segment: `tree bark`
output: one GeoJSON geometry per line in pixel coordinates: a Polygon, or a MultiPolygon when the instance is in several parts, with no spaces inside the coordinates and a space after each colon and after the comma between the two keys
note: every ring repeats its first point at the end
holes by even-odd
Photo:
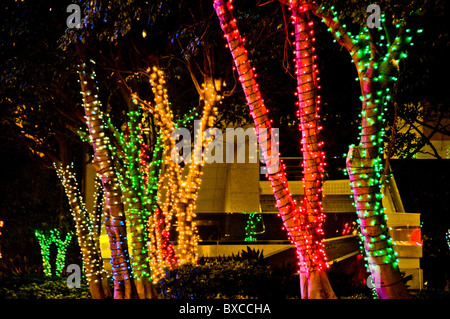
{"type": "Polygon", "coordinates": [[[115,171],[114,162],[108,145],[109,141],[104,118],[102,112],[94,77],[94,71],[83,62],[79,74],[85,113],[94,152],[94,162],[97,173],[101,180],[105,196],[105,200],[104,221],[110,242],[111,256],[111,262],[113,271],[114,285],[114,298],[119,299],[130,299],[136,297],[136,291],[131,270],[130,260],[128,248],[126,223],[120,185],[115,171]]]}
{"type": "Polygon", "coordinates": [[[300,274],[301,286],[305,291],[301,294],[310,298],[336,298],[325,271],[328,267],[327,260],[322,241],[324,233],[322,227],[325,216],[323,212],[322,201],[325,155],[322,149],[323,143],[320,136],[319,109],[320,98],[318,91],[317,67],[315,63],[314,42],[314,23],[312,19],[312,15],[309,11],[309,7],[301,5],[301,1],[293,0],[290,5],[294,27],[295,45],[295,66],[297,78],[297,88],[300,125],[302,137],[301,141],[303,161],[303,194],[302,208],[307,220],[302,226],[303,238],[296,239],[302,250],[301,256],[304,270],[300,274]]]}
{"type": "Polygon", "coordinates": [[[207,76],[202,89],[198,89],[200,97],[203,101],[203,112],[200,121],[200,126],[195,134],[194,141],[194,149],[191,155],[191,161],[189,165],[189,171],[185,181],[180,188],[177,210],[179,238],[178,241],[180,263],[196,262],[198,257],[197,252],[198,236],[194,220],[196,216],[195,213],[195,205],[200,187],[201,183],[201,174],[204,163],[204,151],[212,139],[205,139],[203,136],[206,130],[212,127],[215,120],[216,110],[216,106],[220,99],[220,95],[217,94],[213,76],[207,76]],[[200,138],[202,143],[196,142],[200,138]]]}
{"type": "Polygon", "coordinates": [[[351,147],[347,159],[347,167],[350,179],[360,227],[360,231],[364,238],[364,247],[372,278],[378,296],[382,299],[408,299],[409,295],[407,292],[400,273],[397,260],[394,253],[393,245],[386,222],[386,216],[383,211],[382,204],[382,198],[379,183],[376,183],[373,178],[366,178],[369,176],[378,176],[377,169],[373,167],[373,158],[361,156],[365,153],[364,147],[360,145],[351,147]]]}
{"type": "Polygon", "coordinates": [[[172,137],[175,127],[170,110],[163,72],[154,66],[152,69],[148,69],[145,73],[149,77],[154,95],[154,107],[149,103],[138,98],[137,95],[133,94],[140,105],[154,116],[157,125],[160,129],[161,142],[163,145],[163,149],[161,169],[157,183],[156,187],[156,197],[154,205],[152,205],[153,212],[148,221],[151,260],[150,261],[152,270],[153,282],[159,281],[164,272],[164,268],[178,265],[178,257],[175,253],[172,243],[168,240],[173,212],[177,207],[179,196],[181,170],[180,166],[172,160],[171,153],[175,146],[175,142],[172,137]]]}
{"type": "Polygon", "coordinates": [[[383,166],[382,125],[383,95],[377,94],[383,87],[390,85],[385,81],[374,81],[380,74],[380,69],[375,67],[377,63],[372,60],[361,82],[362,94],[363,98],[361,131],[359,145],[351,146],[347,158],[347,169],[350,180],[361,233],[364,239],[364,247],[373,282],[378,296],[382,299],[404,299],[409,298],[399,270],[397,259],[394,252],[393,243],[386,222],[387,218],[382,203],[382,182],[383,166]]]}
{"type": "Polygon", "coordinates": [[[55,168],[60,179],[64,187],[69,203],[75,224],[78,241],[81,251],[89,287],[92,299],[102,299],[112,297],[107,281],[106,272],[103,267],[103,260],[101,254],[99,242],[96,239],[96,234],[90,233],[91,225],[91,221],[84,205],[72,167],[70,166],[63,167],[62,163],[55,164],[55,168]]]}
{"type": "Polygon", "coordinates": [[[292,242],[296,247],[299,260],[299,265],[302,272],[308,272],[308,276],[301,276],[301,288],[302,298],[319,298],[323,296],[330,298],[336,298],[326,281],[322,281],[324,272],[309,272],[309,266],[321,261],[315,258],[309,258],[311,254],[309,249],[313,248],[310,244],[317,244],[312,242],[306,242],[311,235],[307,229],[316,227],[311,225],[308,217],[303,208],[299,208],[293,199],[289,189],[287,179],[283,167],[278,161],[274,162],[272,157],[277,150],[273,137],[273,132],[267,110],[260,92],[242,39],[236,25],[236,20],[233,16],[231,3],[223,0],[215,0],[214,7],[216,12],[233,58],[248,105],[255,124],[258,141],[265,159],[269,179],[277,202],[277,206],[285,227],[292,242]],[[314,291],[317,287],[321,287],[318,292],[314,291]]]}
{"type": "Polygon", "coordinates": [[[386,222],[386,217],[382,203],[383,144],[382,137],[383,111],[387,104],[390,89],[398,74],[398,69],[393,62],[399,59],[402,37],[397,37],[389,48],[386,56],[379,55],[379,50],[369,32],[360,34],[357,40],[352,39],[336,17],[325,15],[314,9],[315,14],[323,20],[338,43],[348,51],[356,67],[360,84],[362,97],[362,109],[360,138],[358,146],[350,146],[346,164],[350,180],[360,228],[360,232],[363,236],[365,253],[377,294],[381,299],[404,299],[409,298],[398,267],[398,262],[394,252],[393,245],[386,222]]]}
{"type": "Polygon", "coordinates": [[[158,296],[151,280],[151,273],[147,243],[148,239],[147,224],[150,217],[150,211],[147,209],[144,185],[145,181],[140,171],[140,160],[139,155],[141,139],[137,137],[141,134],[138,121],[141,118],[135,110],[136,106],[128,96],[127,100],[130,118],[128,124],[129,136],[125,139],[120,139],[126,143],[120,143],[127,159],[127,164],[118,169],[122,188],[122,194],[125,205],[126,214],[130,247],[131,265],[133,272],[134,283],[136,287],[137,294],[140,299],[156,299],[158,296]]]}

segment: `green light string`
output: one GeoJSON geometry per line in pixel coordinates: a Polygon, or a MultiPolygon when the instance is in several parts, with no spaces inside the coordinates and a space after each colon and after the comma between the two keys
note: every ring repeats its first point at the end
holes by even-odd
{"type": "MultiPolygon", "coordinates": [[[[413,44],[411,29],[401,28],[404,21],[400,21],[395,28],[400,30],[391,44],[385,35],[376,31],[383,31],[383,26],[372,31],[376,35],[371,37],[367,25],[363,27],[358,35],[353,35],[348,32],[345,25],[340,25],[337,12],[331,7],[331,16],[323,15],[319,12],[318,13],[338,43],[347,49],[359,75],[355,80],[360,82],[362,93],[360,99],[362,103],[361,121],[358,146],[350,145],[350,149],[347,159],[347,168],[352,190],[354,203],[357,213],[360,232],[360,243],[367,266],[371,271],[373,276],[382,265],[392,264],[394,269],[398,269],[398,260],[394,251],[394,242],[390,237],[386,214],[382,204],[383,193],[382,195],[384,169],[383,164],[384,113],[392,99],[392,89],[398,79],[398,62],[407,57],[406,48],[413,44]],[[377,47],[377,52],[373,50],[372,46],[377,47]]],[[[381,17],[382,26],[385,22],[385,15],[384,12],[381,17]]],[[[385,180],[391,177],[384,176],[385,180]]],[[[416,32],[421,33],[422,29],[416,32]]]]}
{"type": "Polygon", "coordinates": [[[131,254],[130,258],[133,276],[138,280],[144,277],[150,278],[151,276],[149,265],[149,252],[146,244],[147,232],[147,222],[151,212],[147,209],[149,202],[144,182],[145,180],[144,171],[140,169],[142,163],[139,156],[143,140],[141,132],[141,110],[139,109],[127,112],[128,120],[126,124],[126,129],[124,133],[119,132],[114,126],[109,117],[107,120],[107,125],[113,135],[119,143],[121,149],[119,150],[110,143],[110,149],[114,157],[122,161],[121,165],[116,165],[119,184],[121,188],[126,211],[127,225],[131,247],[131,254]]]}
{"type": "Polygon", "coordinates": [[[245,227],[245,237],[244,241],[256,242],[257,241],[256,234],[257,236],[256,227],[256,223],[260,223],[262,219],[262,215],[258,213],[254,212],[250,212],[252,213],[246,213],[248,216],[247,223],[245,227]]]}
{"type": "Polygon", "coordinates": [[[64,240],[62,240],[58,229],[53,229],[48,232],[46,232],[39,230],[35,230],[35,236],[37,237],[39,244],[41,248],[41,253],[43,264],[44,269],[43,270],[46,277],[52,276],[51,268],[50,257],[50,247],[52,243],[55,243],[57,250],[55,275],[60,277],[65,265],[66,252],[72,238],[73,232],[71,231],[68,232],[64,240]]]}

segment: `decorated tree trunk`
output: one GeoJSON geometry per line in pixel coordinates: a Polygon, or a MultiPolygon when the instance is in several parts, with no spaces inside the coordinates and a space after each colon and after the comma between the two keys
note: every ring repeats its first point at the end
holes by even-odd
{"type": "Polygon", "coordinates": [[[201,174],[203,166],[205,162],[205,149],[211,141],[211,138],[204,138],[203,135],[207,130],[213,126],[217,112],[216,104],[220,101],[221,96],[217,94],[213,79],[210,77],[203,86],[203,90],[199,93],[203,102],[203,111],[199,127],[195,127],[194,138],[195,143],[189,166],[189,171],[183,186],[180,189],[180,194],[177,209],[179,238],[178,240],[179,244],[178,249],[179,251],[180,263],[196,262],[197,258],[197,246],[198,238],[197,231],[194,220],[195,218],[195,205],[200,187],[201,183],[201,174]]]}
{"type": "MultiPolygon", "coordinates": [[[[316,207],[309,211],[314,214],[309,215],[305,209],[310,205],[307,200],[314,198],[313,202],[319,199],[313,193],[305,192],[304,207],[298,207],[290,192],[283,166],[277,160],[273,161],[273,157],[278,157],[276,144],[267,110],[260,92],[242,39],[236,25],[236,20],[233,16],[231,1],[215,0],[214,6],[236,67],[249,108],[255,124],[258,142],[265,160],[269,178],[276,200],[277,206],[286,229],[291,240],[296,245],[301,275],[301,288],[302,298],[336,298],[327,278],[325,256],[320,243],[322,215],[321,209],[316,207]]],[[[299,110],[304,126],[309,125],[310,121],[305,112],[310,107],[301,101],[299,110]]],[[[303,79],[299,77],[299,91],[303,97],[307,94],[306,89],[303,85],[303,79]]],[[[309,152],[308,139],[306,139],[303,147],[309,155],[314,153],[309,152]]],[[[317,184],[315,178],[308,177],[304,183],[317,184]]],[[[298,72],[306,68],[301,69],[301,61],[297,60],[298,72]]],[[[303,25],[299,23],[296,28],[299,32],[303,25]]],[[[316,113],[315,98],[312,108],[316,113]]],[[[299,45],[305,44],[303,37],[299,45]]],[[[310,161],[306,158],[306,164],[310,166],[310,161]]],[[[315,90],[315,80],[313,80],[314,86],[315,90]]],[[[314,127],[311,133],[315,131],[314,127]]]]}
{"type": "Polygon", "coordinates": [[[155,120],[160,132],[160,138],[158,143],[162,143],[162,159],[157,166],[151,165],[149,168],[160,170],[158,174],[158,180],[154,182],[156,183],[148,186],[152,189],[149,194],[155,201],[151,205],[152,214],[148,220],[148,233],[150,241],[150,248],[152,275],[154,281],[159,280],[163,274],[165,267],[172,267],[178,264],[179,259],[175,252],[172,244],[169,240],[169,234],[172,223],[173,211],[177,209],[179,197],[181,170],[180,166],[172,160],[171,153],[175,146],[175,142],[172,137],[175,127],[169,105],[163,72],[154,66],[152,69],[149,69],[144,73],[149,77],[154,95],[154,106],[146,101],[141,99],[134,93],[132,93],[132,99],[144,109],[154,116],[155,120]]]}
{"type": "Polygon", "coordinates": [[[99,237],[95,233],[95,228],[92,224],[91,219],[85,207],[80,193],[72,166],[69,165],[65,167],[61,164],[55,164],[55,168],[60,179],[64,187],[66,195],[68,199],[75,225],[78,241],[81,251],[90,292],[93,299],[102,299],[112,297],[107,281],[106,273],[103,267],[103,260],[101,254],[99,242],[96,237],[99,237]]]}
{"type": "MultiPolygon", "coordinates": [[[[182,161],[174,161],[174,156],[180,156],[172,153],[176,148],[176,143],[172,136],[176,127],[171,114],[163,71],[153,67],[150,77],[150,82],[154,96],[154,108],[147,102],[135,97],[139,104],[153,114],[161,131],[161,138],[164,148],[164,160],[157,192],[158,213],[152,217],[150,228],[157,232],[149,235],[158,248],[152,252],[161,263],[171,266],[184,263],[195,262],[197,258],[197,253],[196,249],[198,240],[195,223],[195,205],[201,181],[201,170],[204,164],[204,149],[212,139],[200,138],[206,130],[213,126],[217,110],[216,105],[222,97],[217,94],[212,78],[208,79],[199,93],[204,102],[203,111],[199,127],[195,127],[197,138],[194,139],[202,142],[194,145],[194,151],[190,154],[191,158],[188,169],[188,174],[183,180],[181,163],[188,162],[186,158],[182,161]],[[178,239],[177,257],[174,254],[173,248],[168,239],[172,210],[176,211],[178,239]],[[163,234],[162,229],[161,224],[165,225],[163,234]]],[[[163,269],[160,264],[158,268],[163,269]]]]}
{"type": "Polygon", "coordinates": [[[304,246],[303,251],[308,260],[303,261],[306,265],[306,272],[302,273],[300,277],[302,289],[312,289],[312,276],[319,274],[322,287],[317,287],[312,291],[303,295],[311,295],[318,291],[325,290],[325,296],[334,294],[323,270],[327,268],[326,257],[322,243],[323,235],[322,225],[324,220],[322,198],[325,158],[322,148],[323,143],[320,137],[321,126],[319,122],[320,118],[319,111],[320,96],[318,94],[318,87],[317,66],[315,62],[314,43],[314,24],[312,16],[307,7],[301,6],[300,1],[291,1],[290,6],[294,28],[295,44],[295,64],[297,79],[297,88],[300,123],[303,164],[303,188],[304,194],[302,204],[302,208],[307,217],[307,221],[302,227],[302,232],[306,234],[303,241],[299,241],[304,246]]]}
{"type": "Polygon", "coordinates": [[[152,298],[157,298],[157,294],[155,289],[151,280],[151,275],[149,258],[147,225],[150,214],[150,211],[147,206],[148,199],[144,185],[145,181],[144,177],[141,173],[141,165],[140,154],[142,142],[141,125],[140,121],[141,115],[140,110],[135,110],[136,106],[129,100],[129,108],[132,110],[128,112],[127,134],[125,136],[117,131],[110,121],[108,121],[108,127],[112,130],[115,137],[121,147],[121,151],[114,153],[123,160],[123,166],[117,167],[117,171],[122,191],[123,201],[125,208],[127,221],[131,260],[131,264],[137,292],[139,299],[152,298]]]}
{"type": "Polygon", "coordinates": [[[126,195],[124,193],[124,198],[127,215],[127,223],[129,224],[128,233],[130,245],[131,261],[131,267],[133,270],[133,277],[139,299],[154,299],[158,297],[155,289],[151,280],[151,272],[149,258],[149,252],[147,247],[148,235],[146,230],[148,217],[144,220],[144,216],[148,216],[140,198],[140,196],[136,190],[129,189],[126,195]]]}
{"type": "Polygon", "coordinates": [[[316,14],[321,17],[339,44],[347,49],[357,69],[362,95],[361,131],[359,144],[350,148],[347,159],[347,169],[350,180],[367,261],[377,295],[383,299],[409,298],[398,267],[398,261],[395,255],[393,245],[386,222],[387,218],[382,205],[383,146],[382,142],[383,130],[383,113],[391,97],[390,93],[398,75],[398,60],[407,56],[402,50],[406,44],[410,43],[411,37],[407,35],[411,30],[402,29],[396,38],[388,47],[385,54],[381,54],[381,47],[376,43],[372,34],[365,26],[357,37],[352,37],[339,22],[337,16],[326,15],[313,9],[316,14]]]}
{"type": "MultiPolygon", "coordinates": [[[[163,89],[163,79],[157,79],[162,73],[155,67],[141,72],[149,78],[155,94],[155,106],[142,99],[128,87],[120,76],[118,82],[130,110],[127,115],[129,119],[124,134],[115,128],[108,118],[108,126],[117,140],[121,150],[116,153],[123,164],[118,169],[126,205],[132,239],[132,246],[138,248],[133,253],[133,269],[141,267],[140,263],[145,262],[145,268],[150,267],[152,281],[157,282],[164,273],[164,268],[176,265],[177,261],[172,244],[169,240],[170,221],[172,217],[173,201],[177,198],[171,194],[176,188],[177,166],[170,159],[170,152],[175,143],[171,140],[171,133],[174,128],[169,110],[164,102],[166,93],[163,89]],[[148,157],[149,150],[143,139],[142,123],[138,122],[147,114],[152,114],[160,131],[150,161],[148,157]],[[164,164],[161,158],[166,154],[164,164]],[[161,225],[166,226],[161,229],[161,225]]],[[[149,278],[147,270],[139,272],[149,278]]]]}
{"type": "MultiPolygon", "coordinates": [[[[150,82],[154,96],[154,106],[151,111],[155,118],[160,130],[161,141],[163,146],[163,161],[160,176],[157,187],[157,193],[156,204],[151,222],[151,227],[153,230],[153,253],[154,257],[152,261],[156,273],[156,279],[160,278],[164,267],[172,267],[178,264],[181,255],[175,256],[173,245],[169,240],[169,235],[173,211],[178,208],[179,194],[180,189],[181,167],[172,160],[171,153],[175,146],[175,141],[171,138],[175,128],[167,94],[164,75],[163,71],[153,67],[150,77],[150,82]]],[[[179,235],[178,241],[180,246],[180,240],[184,243],[185,237],[179,235]]]]}
{"type": "Polygon", "coordinates": [[[94,152],[94,161],[93,165],[101,181],[104,190],[105,198],[104,221],[109,239],[111,252],[111,260],[114,282],[114,298],[119,299],[129,299],[136,297],[136,289],[134,285],[131,269],[127,238],[126,222],[122,200],[122,195],[119,182],[116,173],[112,156],[108,145],[109,141],[103,113],[100,107],[100,103],[94,77],[94,71],[84,63],[83,63],[79,72],[80,81],[85,113],[86,118],[94,152]]]}

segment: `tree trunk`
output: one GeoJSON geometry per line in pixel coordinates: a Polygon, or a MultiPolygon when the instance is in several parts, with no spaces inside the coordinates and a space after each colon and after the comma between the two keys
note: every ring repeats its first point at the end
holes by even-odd
{"type": "Polygon", "coordinates": [[[126,208],[129,227],[129,240],[131,247],[131,266],[133,270],[133,274],[134,282],[139,299],[157,299],[158,296],[151,280],[151,274],[149,258],[149,254],[147,246],[148,236],[146,230],[147,220],[144,220],[144,208],[141,199],[135,190],[129,190],[129,193],[124,198],[127,203],[126,208]],[[136,201],[133,199],[139,199],[136,201]]]}
{"type": "Polygon", "coordinates": [[[384,109],[387,105],[389,92],[393,83],[398,75],[398,68],[394,66],[393,61],[397,61],[400,57],[400,50],[402,37],[398,37],[389,47],[385,56],[380,55],[381,50],[377,46],[374,39],[368,31],[360,33],[358,37],[352,38],[340,23],[337,16],[325,15],[313,9],[316,15],[323,20],[338,43],[348,51],[357,69],[362,95],[362,105],[360,141],[358,146],[350,146],[346,164],[350,180],[361,233],[363,237],[367,261],[378,296],[383,299],[410,298],[402,280],[386,221],[386,216],[382,205],[383,137],[382,123],[384,109]]]}
{"type": "Polygon", "coordinates": [[[122,195],[118,179],[115,170],[113,159],[108,145],[109,141],[106,128],[105,121],[103,117],[101,107],[95,82],[93,70],[83,62],[79,73],[85,113],[94,152],[94,165],[101,180],[103,186],[105,197],[105,208],[104,220],[110,243],[111,255],[111,260],[114,282],[114,298],[119,299],[129,299],[136,297],[136,292],[131,271],[127,240],[127,232],[122,195]]]}
{"type": "Polygon", "coordinates": [[[122,148],[128,160],[126,164],[118,170],[121,182],[123,201],[125,204],[128,232],[130,246],[131,266],[133,273],[134,282],[139,299],[146,299],[157,298],[158,296],[151,280],[151,274],[149,258],[149,253],[147,245],[148,238],[147,225],[150,213],[146,206],[145,188],[144,185],[145,181],[140,171],[140,162],[139,153],[141,144],[139,119],[140,121],[140,113],[135,110],[136,106],[129,97],[127,100],[129,111],[128,113],[129,117],[128,126],[129,134],[122,145],[122,148]]]}
{"type": "Polygon", "coordinates": [[[240,36],[236,24],[236,20],[233,16],[231,3],[223,0],[215,0],[214,7],[216,12],[233,58],[248,105],[255,124],[258,141],[265,159],[269,179],[277,202],[277,206],[285,227],[292,242],[296,247],[301,271],[308,270],[307,275],[301,276],[302,298],[319,298],[323,296],[330,298],[336,298],[326,281],[322,280],[327,273],[309,271],[310,267],[317,262],[322,263],[318,258],[310,258],[315,253],[308,251],[317,243],[306,241],[311,237],[311,233],[305,230],[314,228],[302,208],[298,208],[292,197],[283,167],[278,161],[274,162],[272,158],[277,149],[272,134],[273,134],[269,117],[267,116],[268,111],[265,106],[256,82],[243,40],[240,36]],[[312,291],[318,287],[319,291],[312,291]]]}
{"type": "Polygon", "coordinates": [[[99,242],[96,239],[96,235],[90,232],[91,226],[91,221],[84,205],[72,167],[68,166],[64,167],[60,164],[54,164],[55,168],[60,179],[64,187],[69,203],[75,224],[79,246],[80,246],[90,292],[93,299],[102,299],[112,297],[107,281],[106,272],[103,267],[103,260],[101,254],[99,242]]]}
{"type": "Polygon", "coordinates": [[[157,278],[161,275],[165,266],[171,267],[177,265],[179,261],[179,253],[176,257],[172,244],[169,240],[170,227],[174,209],[178,208],[181,172],[181,167],[172,160],[171,152],[175,147],[175,142],[172,137],[175,127],[170,109],[165,83],[164,72],[153,66],[150,78],[150,82],[154,96],[155,105],[153,110],[144,105],[154,115],[157,124],[160,128],[161,140],[164,148],[163,155],[163,163],[157,187],[156,207],[154,211],[154,216],[149,220],[151,233],[152,250],[153,260],[151,262],[157,278]]]}
{"type": "MultiPolygon", "coordinates": [[[[155,95],[155,107],[151,106],[148,102],[142,100],[118,77],[119,86],[124,97],[128,102],[129,109],[134,111],[137,104],[146,111],[153,115],[160,129],[161,139],[157,139],[153,161],[146,167],[136,164],[128,164],[126,173],[122,173],[122,186],[126,188],[124,192],[128,205],[130,230],[133,235],[132,240],[133,253],[133,258],[146,261],[146,268],[151,269],[152,282],[150,282],[152,292],[154,290],[153,283],[158,281],[164,272],[164,267],[176,265],[176,256],[171,256],[166,260],[163,252],[164,248],[173,253],[173,248],[168,239],[170,227],[171,212],[175,198],[171,193],[176,189],[178,172],[175,163],[171,161],[171,150],[175,144],[171,139],[171,135],[174,129],[172,118],[169,111],[162,71],[153,66],[153,73],[150,68],[146,72],[155,95]],[[164,149],[164,165],[160,164],[161,149],[164,149]],[[163,213],[158,204],[164,197],[163,213]],[[151,242],[148,251],[144,254],[144,244],[147,251],[147,240],[151,242]],[[166,226],[163,230],[159,227],[162,223],[166,226]],[[141,174],[141,169],[150,170],[141,174]],[[133,198],[137,198],[141,201],[137,202],[133,198]],[[164,146],[159,145],[161,141],[164,146]]],[[[138,161],[138,148],[128,147],[124,142],[122,147],[127,155],[127,162],[138,161]]],[[[135,139],[139,133],[136,124],[131,123],[129,127],[130,133],[129,139],[135,139]]],[[[132,266],[139,268],[138,263],[132,262],[132,266]]],[[[119,135],[113,126],[114,134],[119,135]]],[[[150,272],[144,269],[145,274],[150,272]]],[[[135,113],[130,113],[131,118],[135,113]]],[[[138,287],[138,292],[143,290],[138,287]]],[[[132,123],[136,121],[130,118],[132,123]]]]}
{"type": "Polygon", "coordinates": [[[387,97],[386,93],[392,83],[388,74],[392,72],[389,61],[384,63],[376,52],[375,45],[371,40],[370,44],[371,52],[368,66],[364,75],[359,77],[360,81],[363,101],[362,105],[361,128],[359,145],[350,147],[347,159],[347,169],[351,184],[359,222],[360,232],[364,239],[364,247],[373,282],[378,296],[382,299],[408,299],[409,295],[402,280],[389,231],[386,222],[387,218],[382,204],[383,158],[383,111],[387,102],[387,97]]]}
{"type": "Polygon", "coordinates": [[[198,238],[197,231],[194,220],[196,216],[195,213],[195,205],[200,187],[201,183],[201,174],[204,163],[204,151],[212,139],[205,139],[203,136],[206,130],[212,127],[215,121],[216,109],[216,104],[220,101],[221,97],[217,94],[213,76],[206,76],[205,82],[202,89],[198,92],[203,102],[203,111],[199,127],[194,126],[194,130],[198,130],[194,134],[194,149],[191,155],[191,162],[189,165],[189,171],[185,181],[180,189],[177,210],[179,237],[178,243],[180,263],[197,262],[197,250],[198,238]]]}
{"type": "Polygon", "coordinates": [[[336,298],[325,271],[328,267],[327,260],[322,241],[324,233],[322,227],[324,219],[322,200],[325,156],[322,147],[323,143],[320,136],[319,109],[320,97],[318,96],[317,73],[318,69],[315,63],[314,46],[314,31],[312,15],[309,11],[309,7],[300,6],[300,1],[295,0],[290,2],[294,27],[295,45],[295,64],[297,79],[297,88],[300,125],[302,136],[301,140],[303,161],[303,188],[304,192],[302,206],[303,212],[306,216],[307,222],[301,225],[303,237],[296,239],[302,252],[303,259],[300,276],[301,286],[305,291],[301,295],[310,298],[336,298]]]}
{"type": "Polygon", "coordinates": [[[367,177],[377,176],[376,179],[379,180],[377,169],[373,167],[373,159],[363,156],[365,149],[360,145],[350,148],[347,160],[347,165],[357,211],[360,227],[360,231],[364,238],[364,246],[373,282],[378,296],[382,299],[404,299],[409,297],[403,282],[399,271],[397,259],[394,253],[393,245],[386,222],[386,216],[383,211],[382,204],[382,198],[379,183],[372,178],[367,177]]]}
{"type": "Polygon", "coordinates": [[[158,204],[157,204],[152,216],[151,217],[149,233],[151,243],[154,247],[150,250],[151,254],[152,276],[154,282],[159,281],[164,275],[164,269],[167,267],[172,268],[178,264],[178,258],[175,252],[172,244],[169,240],[169,233],[167,229],[166,219],[158,204]]]}
{"type": "Polygon", "coordinates": [[[401,299],[409,298],[399,270],[397,259],[394,252],[393,243],[386,222],[386,217],[382,203],[382,178],[383,168],[382,157],[383,153],[382,138],[382,111],[384,107],[382,103],[385,97],[379,93],[383,85],[388,85],[382,81],[373,81],[380,75],[379,68],[375,67],[376,63],[372,60],[361,83],[363,99],[361,132],[359,145],[350,147],[347,159],[347,168],[350,180],[361,233],[364,239],[364,247],[368,264],[377,294],[382,299],[401,299]]]}

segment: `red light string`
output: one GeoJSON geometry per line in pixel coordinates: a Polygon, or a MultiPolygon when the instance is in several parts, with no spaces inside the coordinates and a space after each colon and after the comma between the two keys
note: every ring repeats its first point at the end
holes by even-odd
{"type": "Polygon", "coordinates": [[[319,124],[320,97],[317,91],[318,87],[318,69],[315,61],[317,57],[314,53],[315,49],[313,44],[315,40],[314,33],[314,23],[309,12],[310,7],[294,0],[289,3],[292,14],[292,22],[294,26],[295,48],[295,66],[297,78],[297,92],[298,100],[297,104],[299,108],[297,114],[300,118],[299,128],[303,134],[301,140],[303,159],[303,188],[304,192],[302,204],[303,212],[307,217],[309,223],[301,224],[304,235],[303,242],[313,261],[311,268],[320,270],[328,268],[327,260],[322,241],[324,232],[322,228],[324,217],[322,204],[325,155],[322,149],[323,145],[319,133],[322,128],[319,124]]]}
{"type": "MultiPolygon", "coordinates": [[[[319,218],[310,220],[312,216],[307,216],[302,207],[298,207],[289,190],[288,183],[284,170],[286,166],[279,164],[275,172],[271,171],[267,176],[271,183],[277,206],[285,228],[292,242],[296,246],[301,273],[307,273],[312,270],[321,270],[326,268],[326,258],[320,241],[315,234],[321,234],[322,212],[316,212],[319,218]],[[320,249],[315,252],[316,248],[320,249]]],[[[216,0],[213,4],[218,17],[229,49],[233,57],[235,66],[232,70],[237,70],[239,77],[256,129],[257,138],[266,162],[266,167],[271,169],[271,162],[267,152],[273,149],[271,121],[256,81],[255,69],[251,67],[247,52],[244,46],[245,40],[241,38],[232,11],[232,1],[216,0]]]]}

